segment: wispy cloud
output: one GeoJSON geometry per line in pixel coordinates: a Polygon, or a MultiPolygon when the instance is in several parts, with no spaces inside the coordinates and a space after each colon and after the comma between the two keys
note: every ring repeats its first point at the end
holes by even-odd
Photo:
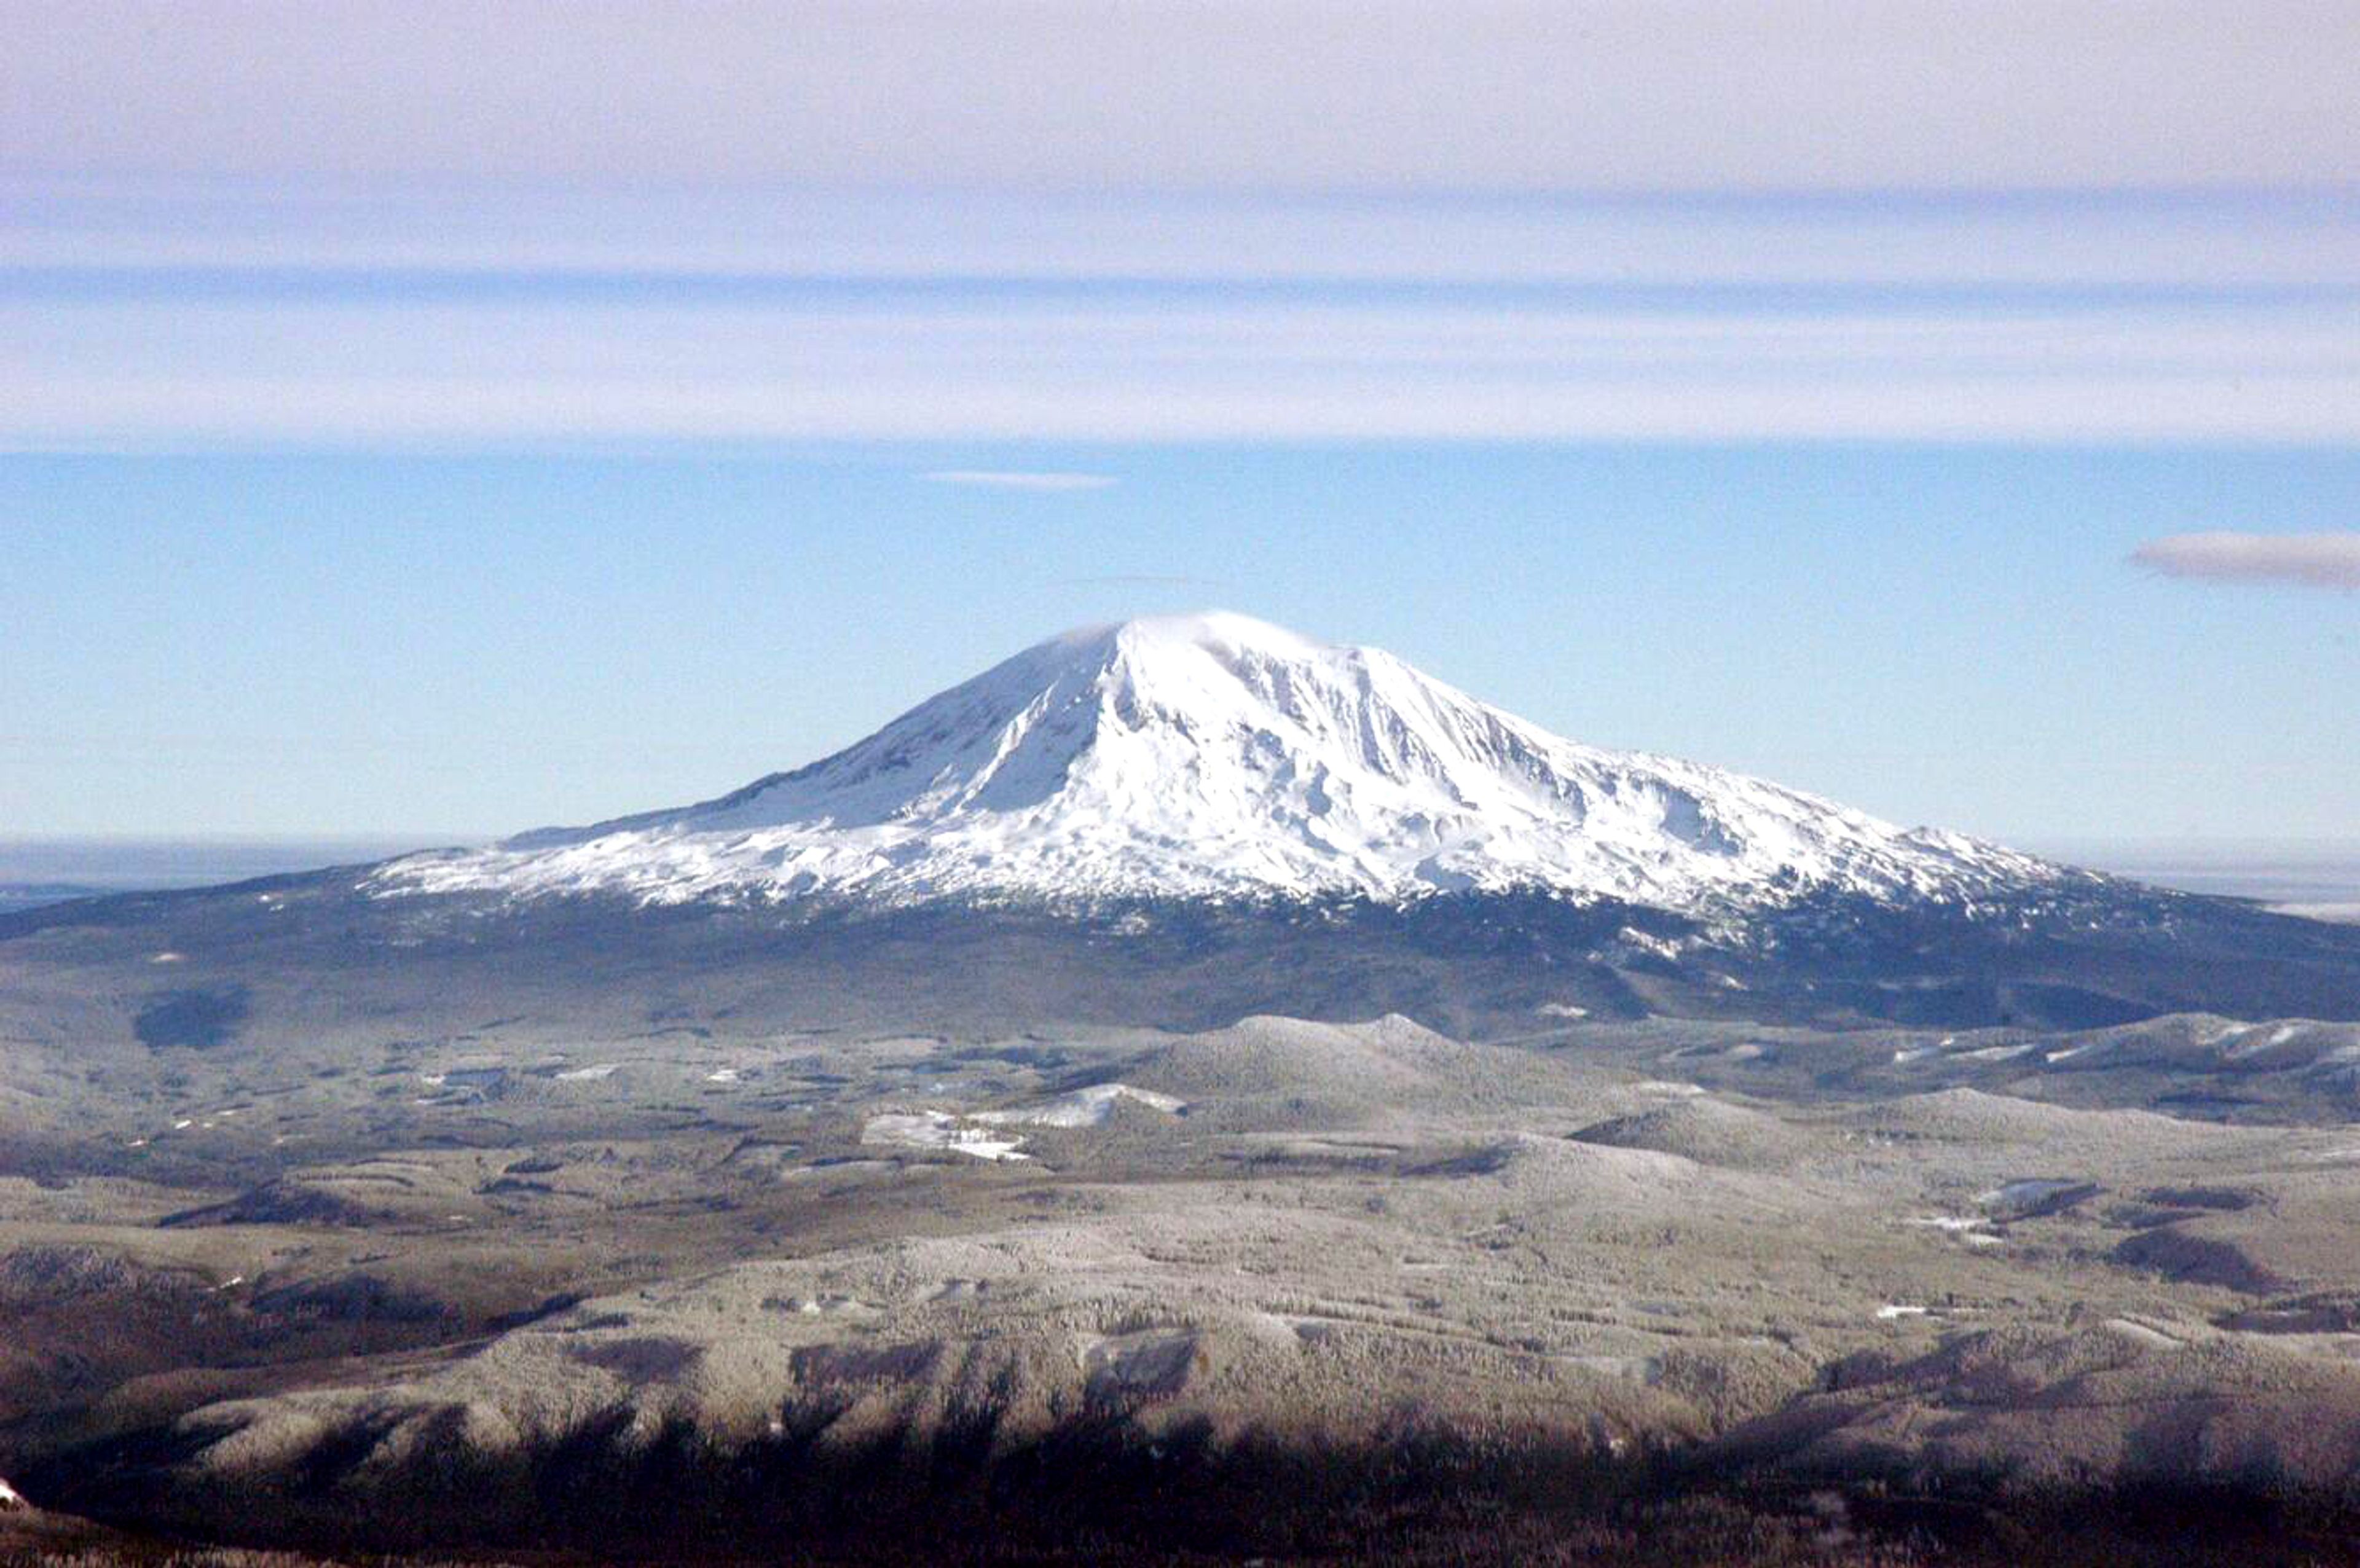
{"type": "Polygon", "coordinates": [[[1118,482],[1114,475],[1076,472],[980,470],[939,470],[919,475],[927,483],[1025,492],[1061,493],[1098,490],[1110,487],[1118,482]]]}
{"type": "Polygon", "coordinates": [[[2116,289],[2192,300],[2229,292],[2348,296],[2360,275],[2360,227],[2345,191],[2184,194],[1891,191],[1878,196],[1751,197],[1733,191],[1580,198],[1360,197],[1318,200],[1127,192],[1094,195],[877,191],[347,188],[301,180],[77,181],[13,173],[0,163],[0,268],[65,291],[115,298],[170,289],[211,299],[563,298],[736,303],[855,298],[894,283],[989,282],[1019,298],[1095,289],[1102,298],[1159,283],[1268,295],[1273,287],[1320,283],[1378,290],[1458,284],[1640,292],[1665,299],[1725,289],[1793,306],[1815,295],[2094,296],[2116,289]]]}
{"type": "Polygon", "coordinates": [[[2132,561],[2169,577],[2212,582],[2276,584],[2360,591],[2360,531],[2278,535],[2239,532],[2210,532],[2169,536],[2142,544],[2132,555],[2132,561]]]}
{"type": "Polygon", "coordinates": [[[2351,114],[2350,62],[2360,50],[2360,10],[2329,0],[2246,5],[2230,28],[2213,0],[1896,0],[1841,5],[1813,0],[1665,5],[1635,0],[1279,0],[1105,5],[1102,0],[808,0],[790,7],[749,0],[665,6],[586,5],[563,0],[255,0],[195,8],[169,0],[10,0],[8,49],[0,54],[0,150],[16,169],[598,183],[1253,191],[2087,188],[2335,182],[2360,169],[2360,117],[2351,114]]]}
{"type": "MultiPolygon", "coordinates": [[[[0,451],[329,447],[456,450],[849,440],[1520,440],[2360,442],[2360,122],[2348,104],[2360,7],[2265,5],[2223,30],[2206,0],[1907,0],[1661,6],[1634,0],[1271,0],[1259,4],[808,0],[659,8],[459,0],[246,0],[190,27],[173,0],[13,0],[0,69],[0,451]]],[[[942,481],[1042,491],[1094,487],[1107,477],[969,474],[942,481]]]]}
{"type": "MultiPolygon", "coordinates": [[[[1878,201],[1279,201],[1163,200],[908,203],[883,197],[630,201],[441,198],[411,208],[220,195],[34,198],[0,185],[0,450],[496,450],[818,441],[1902,441],[2360,444],[2360,214],[2350,204],[2260,196],[2061,201],[2027,196],[1878,201]]],[[[940,470],[931,481],[1049,493],[1105,487],[1112,474],[940,470]]]]}

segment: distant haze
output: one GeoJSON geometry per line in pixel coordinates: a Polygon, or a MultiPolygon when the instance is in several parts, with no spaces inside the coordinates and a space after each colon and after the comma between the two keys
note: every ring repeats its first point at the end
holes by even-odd
{"type": "MultiPolygon", "coordinates": [[[[419,834],[402,838],[333,839],[67,839],[0,841],[0,911],[49,897],[203,886],[336,865],[371,862],[420,848],[485,843],[497,834],[419,834]]],[[[2040,844],[2038,850],[2060,860],[2184,891],[2254,898],[2331,919],[2360,920],[2360,844],[2320,844],[2241,841],[2129,842],[2040,844]]]]}
{"type": "Polygon", "coordinates": [[[2289,0],[2229,12],[2209,4],[1917,0],[1876,5],[1644,3],[1345,4],[1342,0],[1218,0],[1214,4],[726,3],[662,7],[436,0],[389,8],[358,0],[229,0],[196,10],[155,0],[18,0],[0,82],[0,167],[97,172],[624,181],[1328,191],[1748,189],[2266,184],[2360,178],[2360,129],[2350,112],[2350,62],[2360,56],[2360,16],[2350,5],[2289,0]]]}
{"type": "Polygon", "coordinates": [[[71,838],[0,841],[0,888],[37,886],[67,887],[107,891],[147,890],[213,885],[282,873],[375,861],[416,849],[470,842],[458,836],[420,835],[405,838],[220,838],[211,839],[71,838]]]}
{"type": "Polygon", "coordinates": [[[2297,913],[2340,920],[2360,920],[2360,843],[2315,843],[2276,841],[2143,841],[2045,845],[2045,852],[2077,864],[2182,891],[2253,898],[2297,913]]]}

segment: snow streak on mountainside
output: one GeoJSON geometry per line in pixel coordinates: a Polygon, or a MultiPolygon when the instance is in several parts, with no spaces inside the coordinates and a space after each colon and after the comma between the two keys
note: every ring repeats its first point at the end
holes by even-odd
{"type": "Polygon", "coordinates": [[[2054,880],[2057,867],[1950,833],[1910,830],[1764,781],[1673,759],[1597,749],[1557,737],[1426,676],[1380,649],[1325,646],[1236,615],[1212,614],[1085,629],[1043,643],[934,698],[840,754],[699,805],[518,837],[492,849],[395,861],[376,880],[380,891],[616,892],[651,901],[845,895],[904,903],[947,897],[1086,902],[1129,898],[1367,896],[1392,901],[1442,891],[1540,889],[1687,910],[1776,903],[1825,887],[1885,898],[1966,898],[2054,880]]]}

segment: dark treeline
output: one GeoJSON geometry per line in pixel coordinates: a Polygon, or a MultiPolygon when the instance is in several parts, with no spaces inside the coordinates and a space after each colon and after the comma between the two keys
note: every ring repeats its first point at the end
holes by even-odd
{"type": "Polygon", "coordinates": [[[391,1472],[372,1465],[373,1434],[358,1431],[321,1447],[281,1485],[246,1489],[232,1479],[204,1497],[163,1486],[162,1471],[195,1436],[124,1441],[25,1478],[37,1499],[132,1531],[82,1557],[93,1566],[168,1552],[167,1541],[380,1560],[394,1552],[455,1560],[996,1563],[1355,1563],[1490,1564],[1818,1564],[1839,1568],[2093,1563],[2180,1568],[2216,1563],[2282,1568],[2360,1562],[2360,1497],[2136,1485],[2085,1493],[2015,1493],[2003,1486],[1770,1481],[1699,1468],[1673,1450],[1608,1458],[1576,1439],[1480,1439],[1413,1423],[1378,1441],[1344,1444],[1177,1429],[1150,1442],[1132,1429],[1076,1424],[1039,1442],[1000,1447],[989,1423],[942,1432],[923,1446],[890,1439],[852,1450],[812,1429],[725,1444],[684,1423],[635,1435],[621,1408],[559,1440],[493,1458],[452,1437],[391,1472]]]}

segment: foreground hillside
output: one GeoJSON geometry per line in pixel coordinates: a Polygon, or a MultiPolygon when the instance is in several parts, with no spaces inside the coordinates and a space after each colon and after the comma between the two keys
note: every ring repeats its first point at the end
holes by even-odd
{"type": "Polygon", "coordinates": [[[1725,1025],[1573,1023],[1533,1046],[1472,1045],[1398,1018],[1347,1026],[1262,1018],[1203,1034],[1080,1029],[1018,1036],[734,1035],[689,1023],[564,1037],[500,1024],[360,1048],[355,1030],[283,1054],[159,1045],[144,1087],[123,1052],[54,1062],[37,1084],[12,1056],[0,1203],[0,1469],[42,1508],[143,1531],[310,1550],[716,1552],[785,1539],[837,1558],[971,1533],[980,1558],[1293,1554],[1418,1543],[1439,1560],[1626,1561],[1656,1527],[1701,1552],[1883,1541],[1937,1562],[2012,1551],[2027,1517],[2096,1525],[2131,1490],[2290,1548],[2336,1540],[2360,1479],[2360,1269],[2348,1244],[2360,1183],[2353,1026],[2181,1021],[2070,1035],[1845,1037],[1725,1025]],[[2315,1127],[2231,1125],[2092,1102],[2169,1099],[2210,1052],[2215,1082],[2278,1080],[2315,1127]],[[2014,1061],[2005,1084],[1937,1086],[2014,1061]]]}

